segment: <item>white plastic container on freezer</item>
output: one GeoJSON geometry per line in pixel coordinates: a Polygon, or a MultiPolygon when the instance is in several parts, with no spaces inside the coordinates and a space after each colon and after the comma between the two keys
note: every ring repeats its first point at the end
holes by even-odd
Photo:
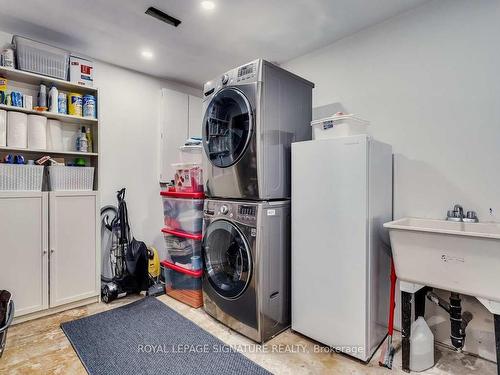
{"type": "Polygon", "coordinates": [[[204,193],[200,192],[191,193],[187,192],[169,191],[162,191],[161,194],[163,202],[164,218],[164,223],[167,229],[194,234],[201,233],[203,220],[203,213],[204,193]]]}
{"type": "Polygon", "coordinates": [[[17,65],[18,69],[48,76],[64,80],[68,80],[69,58],[69,52],[49,45],[26,38],[15,35],[12,40],[16,50],[17,65]]]}
{"type": "Polygon", "coordinates": [[[346,114],[337,114],[326,118],[315,120],[311,122],[312,132],[312,140],[323,139],[327,139],[339,137],[366,134],[368,129],[369,122],[358,117],[352,114],[344,115],[346,114]]]}

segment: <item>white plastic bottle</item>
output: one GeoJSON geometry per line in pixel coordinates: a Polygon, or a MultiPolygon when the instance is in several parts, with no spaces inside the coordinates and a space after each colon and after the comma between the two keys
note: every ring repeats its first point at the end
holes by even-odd
{"type": "Polygon", "coordinates": [[[57,88],[54,85],[50,87],[49,94],[49,111],[53,113],[58,113],[58,99],[59,93],[57,88]]]}
{"type": "Polygon", "coordinates": [[[86,132],[85,127],[82,127],[80,132],[77,136],[76,143],[76,147],[77,151],[82,152],[88,152],[88,142],[86,136],[86,132]]]}
{"type": "Polygon", "coordinates": [[[410,349],[410,370],[418,372],[426,370],[434,366],[434,336],[424,318],[420,316],[411,326],[410,349]]]}

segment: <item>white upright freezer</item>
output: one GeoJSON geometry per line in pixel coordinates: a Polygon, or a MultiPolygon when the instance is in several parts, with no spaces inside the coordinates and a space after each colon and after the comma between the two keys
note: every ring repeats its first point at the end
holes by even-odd
{"type": "Polygon", "coordinates": [[[383,223],[392,220],[392,149],[390,145],[379,142],[365,135],[293,143],[292,148],[292,262],[291,267],[292,289],[292,329],[323,344],[364,361],[369,360],[386,335],[389,306],[390,278],[390,255],[389,238],[383,227],[383,223]]]}

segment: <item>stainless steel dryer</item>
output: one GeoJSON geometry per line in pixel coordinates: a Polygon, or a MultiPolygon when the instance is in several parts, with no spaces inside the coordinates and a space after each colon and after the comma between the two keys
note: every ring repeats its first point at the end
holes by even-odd
{"type": "Polygon", "coordinates": [[[204,260],[203,292],[204,308],[206,312],[224,324],[261,344],[290,326],[290,201],[254,202],[205,200],[204,234],[202,243],[204,260]]]}
{"type": "Polygon", "coordinates": [[[259,59],[229,71],[220,77],[204,84],[203,121],[204,170],[205,190],[207,197],[257,200],[280,199],[290,198],[290,143],[311,139],[312,93],[314,84],[264,60],[259,59]]]}

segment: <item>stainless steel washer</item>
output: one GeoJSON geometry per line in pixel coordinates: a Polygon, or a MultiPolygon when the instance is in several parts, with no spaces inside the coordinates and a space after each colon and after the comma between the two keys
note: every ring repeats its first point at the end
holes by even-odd
{"type": "Polygon", "coordinates": [[[311,139],[312,91],[312,83],[266,61],[259,59],[234,69],[209,82],[204,85],[203,122],[204,170],[205,192],[208,197],[221,198],[259,200],[281,199],[290,198],[290,143],[311,139]]]}
{"type": "Polygon", "coordinates": [[[290,201],[250,202],[219,200],[205,200],[204,233],[202,246],[204,259],[203,294],[205,311],[224,324],[257,342],[264,342],[290,326],[290,201]]]}

